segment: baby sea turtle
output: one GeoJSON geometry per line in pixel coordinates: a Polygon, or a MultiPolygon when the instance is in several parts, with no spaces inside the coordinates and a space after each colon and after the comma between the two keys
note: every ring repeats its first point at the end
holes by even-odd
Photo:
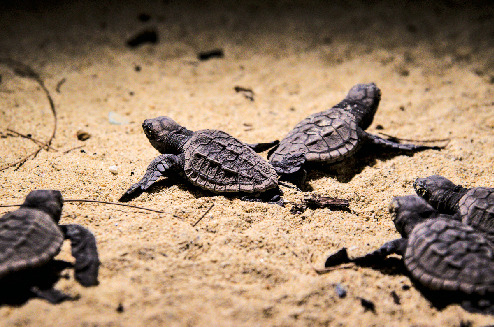
{"type": "Polygon", "coordinates": [[[127,190],[120,199],[120,201],[127,201],[139,193],[146,190],[160,177],[180,173],[195,185],[207,190],[217,193],[243,193],[250,194],[243,199],[247,200],[254,200],[254,194],[261,194],[262,198],[270,202],[282,203],[281,192],[278,186],[278,176],[272,166],[254,151],[263,151],[275,145],[277,141],[269,143],[245,144],[223,131],[209,129],[193,132],[179,125],[169,117],[163,116],[145,120],[142,126],[145,133],[151,144],[162,154],[155,158],[148,167],[143,178],[127,190]]]}
{"type": "Polygon", "coordinates": [[[494,303],[490,300],[494,298],[494,245],[483,232],[473,227],[458,221],[455,216],[438,212],[423,199],[415,195],[394,198],[390,206],[390,211],[394,216],[394,222],[397,229],[403,237],[386,243],[379,249],[366,255],[349,260],[345,248],[326,260],[326,268],[346,262],[353,262],[359,265],[366,265],[373,264],[391,254],[397,254],[402,255],[404,264],[410,275],[421,287],[428,291],[448,293],[452,301],[458,299],[464,307],[486,313],[494,313],[494,303]]]}
{"type": "Polygon", "coordinates": [[[494,188],[480,187],[476,187],[468,189],[455,184],[444,177],[438,175],[434,175],[426,178],[419,178],[414,182],[414,187],[418,195],[425,199],[432,207],[442,213],[452,214],[463,223],[471,226],[487,234],[490,239],[494,242],[494,188]]]}
{"type": "Polygon", "coordinates": [[[23,288],[32,295],[46,300],[52,303],[58,303],[71,297],[52,288],[53,284],[44,289],[40,284],[32,285],[40,273],[53,259],[60,251],[64,239],[70,239],[72,254],[75,259],[75,279],[84,286],[90,286],[97,285],[99,262],[95,238],[91,232],[79,225],[58,225],[62,213],[63,200],[61,192],[53,190],[36,190],[29,193],[20,208],[4,215],[0,220],[0,280],[3,296],[6,292],[6,288],[16,292],[23,288]]]}
{"type": "Polygon", "coordinates": [[[411,152],[429,149],[440,149],[436,147],[410,144],[402,144],[365,132],[372,122],[381,98],[381,90],[373,83],[369,84],[358,84],[352,87],[345,99],[333,107],[325,111],[313,114],[309,116],[295,126],[293,130],[274,148],[268,154],[268,158],[278,174],[288,179],[303,181],[306,175],[303,165],[310,162],[329,163],[339,162],[355,154],[366,142],[389,148],[411,152]]]}

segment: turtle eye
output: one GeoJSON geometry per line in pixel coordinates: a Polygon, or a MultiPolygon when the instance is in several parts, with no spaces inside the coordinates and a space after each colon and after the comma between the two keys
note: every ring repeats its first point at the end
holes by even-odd
{"type": "Polygon", "coordinates": [[[146,135],[150,135],[151,133],[151,128],[147,125],[143,125],[143,130],[146,135]]]}

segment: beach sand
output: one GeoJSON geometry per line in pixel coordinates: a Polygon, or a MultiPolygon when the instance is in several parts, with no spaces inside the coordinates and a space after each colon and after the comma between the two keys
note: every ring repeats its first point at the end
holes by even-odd
{"type": "MultiPolygon", "coordinates": [[[[72,270],[66,271],[55,287],[81,299],[56,305],[35,299],[18,306],[0,306],[0,326],[481,326],[494,324],[494,317],[469,313],[458,305],[435,308],[398,269],[390,272],[354,267],[317,275],[311,266],[322,267],[326,256],[346,246],[351,256],[364,254],[399,236],[387,208],[393,196],[415,193],[411,184],[418,177],[440,174],[465,187],[494,185],[494,9],[487,2],[403,2],[385,1],[364,5],[360,2],[224,1],[189,2],[171,1],[51,1],[5,2],[0,7],[0,58],[11,58],[29,65],[38,73],[52,97],[57,115],[57,128],[51,151],[42,150],[19,167],[0,171],[0,203],[17,204],[33,189],[59,189],[65,197],[116,201],[128,187],[139,179],[158,152],[150,145],[141,128],[142,120],[165,114],[191,130],[220,129],[245,142],[265,142],[283,138],[302,118],[337,104],[354,84],[374,82],[383,90],[381,103],[369,131],[415,140],[450,139],[443,151],[428,150],[411,155],[364,150],[352,174],[324,166],[309,170],[307,191],[350,200],[350,212],[315,209],[299,215],[290,214],[290,203],[284,207],[263,203],[252,203],[204,192],[182,180],[166,179],[129,203],[169,212],[165,214],[99,204],[65,203],[61,223],[78,223],[90,229],[97,238],[101,264],[98,287],[85,288],[74,282],[72,270]],[[159,41],[130,48],[125,42],[144,30],[156,30],[159,41]],[[225,57],[199,61],[197,56],[200,52],[222,48],[225,57]],[[238,86],[253,90],[253,102],[233,89],[238,86]],[[360,297],[375,303],[375,313],[362,307],[360,297]],[[347,291],[346,298],[339,298],[334,287],[340,283],[347,291]],[[83,142],[76,137],[79,129],[91,135],[83,142]],[[195,227],[191,226],[214,204],[213,208],[195,227]],[[400,298],[399,304],[393,300],[392,291],[400,298]],[[110,171],[110,166],[117,166],[117,175],[110,171]]],[[[43,141],[50,139],[54,122],[47,97],[35,79],[25,77],[7,61],[0,62],[0,168],[38,149],[35,143],[9,132],[7,128],[43,141]]],[[[281,186],[286,202],[300,202],[305,193],[281,186]]],[[[64,245],[58,259],[72,262],[69,243],[64,245]]]]}

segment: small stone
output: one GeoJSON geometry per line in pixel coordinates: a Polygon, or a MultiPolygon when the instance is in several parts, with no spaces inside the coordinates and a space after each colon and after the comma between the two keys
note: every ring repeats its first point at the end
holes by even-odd
{"type": "Polygon", "coordinates": [[[83,130],[78,130],[76,134],[77,135],[77,139],[81,141],[85,141],[91,137],[91,135],[87,132],[83,130]]]}
{"type": "Polygon", "coordinates": [[[117,175],[118,173],[118,167],[115,165],[113,165],[109,167],[109,170],[112,174],[117,175]]]}
{"type": "Polygon", "coordinates": [[[119,304],[116,309],[117,312],[120,313],[124,312],[124,307],[122,303],[119,303],[119,304]]]}
{"type": "Polygon", "coordinates": [[[115,112],[111,111],[110,111],[108,115],[108,117],[110,124],[117,125],[122,125],[127,124],[129,123],[127,119],[115,112]]]}
{"type": "Polygon", "coordinates": [[[339,283],[335,285],[335,290],[339,298],[345,298],[347,294],[347,292],[343,285],[339,283]]]}

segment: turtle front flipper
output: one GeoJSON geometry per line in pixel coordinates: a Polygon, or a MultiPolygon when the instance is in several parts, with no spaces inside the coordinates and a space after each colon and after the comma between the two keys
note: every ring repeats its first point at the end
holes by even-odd
{"type": "Polygon", "coordinates": [[[407,243],[407,239],[401,238],[387,242],[378,249],[363,256],[351,259],[351,261],[358,265],[371,265],[385,258],[389,255],[394,254],[403,255],[405,252],[407,243]]]}
{"type": "Polygon", "coordinates": [[[78,299],[69,295],[58,290],[53,288],[47,289],[39,289],[38,287],[34,286],[30,289],[30,291],[35,297],[46,300],[52,304],[57,304],[68,300],[70,301],[78,299]]]}
{"type": "Polygon", "coordinates": [[[365,139],[374,144],[386,148],[403,151],[408,152],[415,152],[427,150],[440,150],[445,147],[435,146],[419,145],[408,143],[400,143],[390,140],[382,138],[376,135],[371,134],[361,130],[361,132],[365,139]]]}
{"type": "Polygon", "coordinates": [[[256,153],[260,153],[270,149],[278,145],[279,144],[279,140],[275,140],[275,141],[264,143],[244,143],[244,144],[253,149],[256,153]]]}
{"type": "Polygon", "coordinates": [[[396,254],[403,255],[406,249],[407,239],[403,238],[399,238],[388,242],[378,249],[374,251],[359,257],[353,258],[349,258],[347,253],[346,248],[343,248],[327,258],[325,264],[325,268],[329,268],[337,266],[346,263],[354,262],[357,265],[365,266],[374,264],[392,254],[396,254]]]}
{"type": "Polygon", "coordinates": [[[169,172],[179,168],[183,167],[184,159],[183,154],[176,155],[170,154],[162,154],[154,159],[150,164],[147,169],[145,174],[142,179],[138,182],[132,185],[121,197],[118,201],[126,202],[137,196],[150,187],[158,178],[162,176],[166,176],[169,172]]]}
{"type": "Polygon", "coordinates": [[[98,273],[100,261],[98,255],[95,237],[91,232],[82,226],[69,224],[70,225],[60,225],[66,239],[71,240],[71,248],[72,254],[76,261],[74,266],[75,272],[75,278],[82,286],[93,286],[98,284],[98,273]]]}

